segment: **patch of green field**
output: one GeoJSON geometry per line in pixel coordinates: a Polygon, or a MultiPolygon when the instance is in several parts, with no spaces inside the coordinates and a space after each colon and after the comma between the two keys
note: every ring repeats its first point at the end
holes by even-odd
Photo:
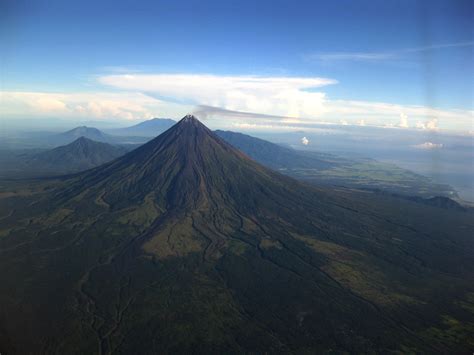
{"type": "Polygon", "coordinates": [[[413,297],[403,293],[404,289],[402,285],[398,284],[392,277],[375,263],[367,254],[333,243],[322,241],[315,238],[300,236],[295,237],[303,241],[312,248],[315,252],[320,253],[328,258],[327,263],[322,268],[332,277],[340,283],[357,294],[379,305],[384,306],[402,304],[414,304],[420,302],[413,297]]]}

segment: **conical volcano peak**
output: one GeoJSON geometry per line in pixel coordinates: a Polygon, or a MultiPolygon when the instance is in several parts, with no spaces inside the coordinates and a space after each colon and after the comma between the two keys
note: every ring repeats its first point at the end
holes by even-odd
{"type": "MultiPolygon", "coordinates": [[[[170,129],[170,132],[174,132],[175,136],[187,136],[188,138],[192,136],[200,136],[201,138],[205,136],[214,135],[196,116],[189,114],[182,118],[179,122],[170,129]]],[[[214,137],[215,140],[218,137],[214,137]]]]}
{"type": "Polygon", "coordinates": [[[187,115],[167,131],[140,147],[112,162],[90,171],[84,172],[76,182],[71,184],[70,196],[81,193],[87,189],[100,191],[108,204],[117,206],[125,201],[142,201],[150,194],[167,203],[167,208],[174,206],[203,205],[217,194],[226,195],[229,190],[236,194],[228,200],[237,200],[241,198],[240,190],[248,191],[245,182],[259,177],[266,182],[261,185],[270,184],[267,180],[272,179],[267,171],[218,137],[193,115],[187,115]]]}
{"type": "Polygon", "coordinates": [[[82,144],[86,143],[90,141],[93,141],[83,136],[80,136],[80,137],[76,139],[76,140],[71,143],[71,144],[78,143],[82,144]]]}
{"type": "Polygon", "coordinates": [[[178,123],[179,124],[192,124],[196,126],[204,126],[198,119],[197,117],[191,114],[188,114],[182,118],[178,123]]]}
{"type": "Polygon", "coordinates": [[[195,116],[191,114],[188,114],[184,116],[182,120],[185,122],[190,121],[196,120],[199,121],[195,116]]]}

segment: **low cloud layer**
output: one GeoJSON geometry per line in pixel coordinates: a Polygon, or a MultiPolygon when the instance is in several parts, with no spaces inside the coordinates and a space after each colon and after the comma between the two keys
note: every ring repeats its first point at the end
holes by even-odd
{"type": "Polygon", "coordinates": [[[147,119],[155,117],[156,113],[165,111],[164,109],[173,111],[173,105],[141,93],[133,92],[129,92],[109,93],[105,92],[85,93],[52,93],[30,92],[2,92],[0,113],[6,116],[14,116],[16,115],[27,116],[71,118],[76,118],[121,119],[131,120],[138,119],[147,119]]]}
{"type": "Polygon", "coordinates": [[[470,123],[474,112],[458,110],[442,110],[421,106],[406,106],[388,103],[344,100],[332,100],[322,91],[325,86],[337,84],[336,80],[330,78],[229,76],[178,74],[173,75],[157,74],[126,74],[122,75],[108,75],[98,78],[102,84],[125,90],[138,90],[148,93],[153,92],[163,98],[171,98],[184,102],[207,106],[218,107],[229,111],[250,112],[272,116],[281,116],[297,119],[309,119],[320,122],[326,120],[332,123],[344,122],[351,125],[356,125],[362,122],[366,125],[406,128],[435,129],[429,122],[442,121],[445,127],[470,123]],[[424,122],[425,126],[409,126],[408,116],[415,122],[424,122]]]}
{"type": "Polygon", "coordinates": [[[100,83],[116,88],[156,93],[164,97],[176,99],[183,102],[193,103],[197,105],[205,105],[224,108],[229,110],[244,111],[294,117],[301,117],[319,115],[324,112],[325,94],[321,92],[309,91],[308,90],[322,87],[327,85],[336,84],[336,80],[326,78],[280,77],[234,76],[199,75],[190,75],[178,74],[174,75],[160,74],[153,75],[139,74],[137,75],[113,75],[103,76],[99,78],[100,83]]]}
{"type": "Polygon", "coordinates": [[[104,88],[100,92],[73,93],[12,92],[8,91],[1,92],[0,114],[46,117],[95,118],[105,119],[114,118],[142,120],[153,117],[165,117],[178,118],[194,110],[198,116],[211,120],[219,127],[243,126],[261,128],[278,125],[295,126],[299,124],[330,124],[359,125],[424,130],[453,129],[472,130],[473,111],[461,110],[443,110],[422,106],[410,106],[379,102],[347,100],[333,100],[323,91],[326,86],[338,84],[336,80],[330,78],[308,77],[268,77],[246,76],[224,76],[200,74],[133,74],[100,75],[97,80],[104,88]]]}

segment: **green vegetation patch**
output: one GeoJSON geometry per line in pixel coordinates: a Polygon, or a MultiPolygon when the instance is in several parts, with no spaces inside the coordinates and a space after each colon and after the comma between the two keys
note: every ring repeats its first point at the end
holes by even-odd
{"type": "Polygon", "coordinates": [[[403,286],[396,284],[396,281],[390,278],[364,253],[333,243],[319,240],[306,236],[295,235],[296,238],[301,240],[318,253],[322,254],[327,257],[328,262],[321,269],[342,285],[348,288],[358,295],[379,305],[397,305],[403,303],[413,304],[420,302],[410,296],[403,293],[403,286]]]}
{"type": "Polygon", "coordinates": [[[282,246],[280,242],[275,240],[269,239],[264,239],[260,242],[260,246],[264,249],[268,249],[273,248],[282,249],[282,246]]]}
{"type": "Polygon", "coordinates": [[[126,212],[118,219],[118,223],[130,225],[143,228],[149,226],[160,214],[161,216],[161,211],[157,207],[154,200],[154,194],[150,194],[145,197],[143,204],[126,212]]]}
{"type": "Polygon", "coordinates": [[[442,324],[438,327],[431,327],[421,333],[421,336],[435,343],[440,343],[448,348],[453,344],[459,344],[467,348],[474,349],[474,323],[470,322],[463,322],[449,315],[442,315],[442,324]]]}
{"type": "Polygon", "coordinates": [[[183,257],[192,253],[201,252],[204,250],[205,246],[203,240],[198,235],[193,228],[192,219],[188,217],[167,225],[159,231],[148,241],[142,246],[145,252],[156,255],[161,259],[165,259],[171,257],[183,257]]]}

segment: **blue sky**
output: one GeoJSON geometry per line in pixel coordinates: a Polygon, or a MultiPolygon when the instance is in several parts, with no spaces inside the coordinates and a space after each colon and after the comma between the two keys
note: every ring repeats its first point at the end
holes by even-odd
{"type": "Polygon", "coordinates": [[[3,103],[0,113],[6,117],[50,117],[139,120],[156,116],[179,117],[187,112],[209,106],[213,106],[214,124],[222,126],[231,125],[294,126],[302,122],[374,125],[400,128],[473,130],[474,68],[474,1],[419,1],[410,0],[384,1],[172,1],[161,2],[111,1],[43,1],[3,0],[0,6],[0,45],[3,103]],[[235,115],[232,111],[245,111],[248,115],[235,115]]]}

